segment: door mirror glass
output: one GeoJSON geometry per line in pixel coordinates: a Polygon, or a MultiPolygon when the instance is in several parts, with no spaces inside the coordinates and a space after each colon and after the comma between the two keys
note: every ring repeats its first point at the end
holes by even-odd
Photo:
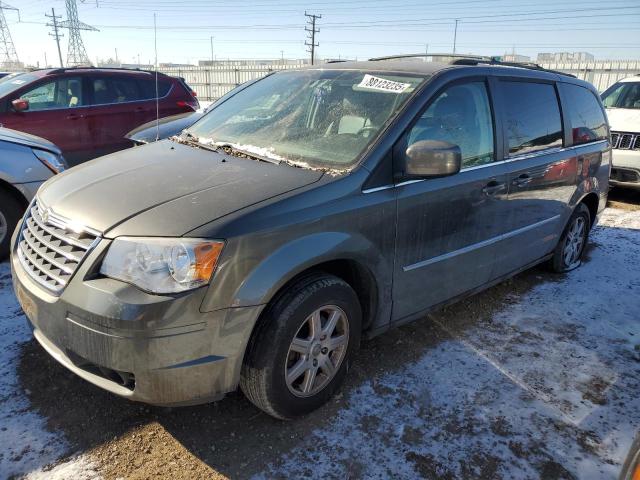
{"type": "Polygon", "coordinates": [[[408,178],[442,177],[455,174],[460,171],[462,162],[462,155],[460,147],[449,142],[434,140],[424,140],[413,143],[406,149],[404,165],[404,176],[408,178]]]}
{"type": "Polygon", "coordinates": [[[21,112],[25,111],[29,109],[29,101],[25,99],[17,99],[12,101],[12,105],[13,107],[16,112],[21,112]]]}

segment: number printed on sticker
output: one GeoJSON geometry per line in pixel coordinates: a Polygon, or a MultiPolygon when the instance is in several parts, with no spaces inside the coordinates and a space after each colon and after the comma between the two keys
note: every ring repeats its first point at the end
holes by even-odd
{"type": "Polygon", "coordinates": [[[362,88],[395,93],[400,93],[407,89],[410,85],[410,84],[393,81],[367,74],[365,74],[363,79],[358,86],[362,88]]]}

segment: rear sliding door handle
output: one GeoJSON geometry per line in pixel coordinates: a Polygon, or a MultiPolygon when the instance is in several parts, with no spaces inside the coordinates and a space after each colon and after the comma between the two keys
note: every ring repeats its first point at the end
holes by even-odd
{"type": "Polygon", "coordinates": [[[511,182],[515,186],[524,186],[528,184],[532,181],[532,177],[531,177],[527,174],[522,174],[511,182]]]}
{"type": "Polygon", "coordinates": [[[493,181],[489,182],[486,186],[482,188],[482,192],[486,195],[491,196],[506,190],[507,188],[506,183],[493,180],[493,181]]]}
{"type": "Polygon", "coordinates": [[[77,114],[73,113],[69,114],[66,118],[68,120],[76,120],[84,118],[84,115],[77,114]]]}

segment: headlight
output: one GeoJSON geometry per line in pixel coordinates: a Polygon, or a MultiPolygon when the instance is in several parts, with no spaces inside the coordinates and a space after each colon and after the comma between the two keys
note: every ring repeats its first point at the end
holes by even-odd
{"type": "Polygon", "coordinates": [[[215,269],[224,244],[220,241],[182,238],[143,238],[121,237],[113,241],[101,265],[100,272],[106,276],[133,284],[146,291],[160,294],[175,293],[193,289],[208,283],[215,269]]]}
{"type": "Polygon", "coordinates": [[[46,166],[55,173],[60,173],[65,170],[66,166],[62,157],[58,155],[48,151],[36,149],[32,149],[35,156],[46,166]]]}

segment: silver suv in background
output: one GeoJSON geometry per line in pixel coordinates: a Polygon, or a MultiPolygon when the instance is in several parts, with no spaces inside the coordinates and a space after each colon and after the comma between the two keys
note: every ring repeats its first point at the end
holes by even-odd
{"type": "Polygon", "coordinates": [[[52,143],[39,137],[0,127],[0,261],[8,255],[11,235],[27,206],[42,183],[57,173],[62,172],[66,168],[66,164],[59,148],[52,143]]]}
{"type": "Polygon", "coordinates": [[[607,89],[602,95],[603,103],[606,109],[611,128],[613,152],[612,168],[610,181],[612,185],[640,189],[640,74],[619,81],[607,89]]]}
{"type": "Polygon", "coordinates": [[[239,387],[254,404],[276,418],[292,418],[321,406],[339,387],[357,353],[361,336],[370,337],[481,290],[545,260],[553,271],[564,272],[579,267],[591,227],[606,204],[611,153],[609,129],[599,96],[592,85],[569,76],[531,67],[521,68],[479,59],[444,63],[385,60],[331,64],[270,74],[218,104],[179,137],[129,149],[77,167],[45,183],[26,214],[12,244],[12,269],[15,292],[34,330],[34,337],[55,359],[86,380],[128,399],[163,405],[181,405],[209,402],[239,387]]]}

